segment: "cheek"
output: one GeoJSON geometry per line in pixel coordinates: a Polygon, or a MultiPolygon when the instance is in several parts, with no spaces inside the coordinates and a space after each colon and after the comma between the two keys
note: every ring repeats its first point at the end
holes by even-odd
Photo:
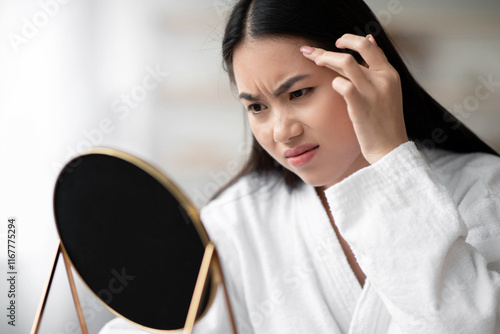
{"type": "Polygon", "coordinates": [[[342,96],[335,92],[328,95],[319,102],[318,108],[315,112],[311,120],[315,125],[314,127],[323,133],[327,133],[331,135],[340,136],[347,136],[354,133],[353,125],[349,117],[346,103],[342,96]]]}
{"type": "Polygon", "coordinates": [[[251,114],[248,117],[250,127],[254,136],[259,143],[263,148],[267,150],[274,143],[272,129],[263,122],[257,122],[251,114]]]}

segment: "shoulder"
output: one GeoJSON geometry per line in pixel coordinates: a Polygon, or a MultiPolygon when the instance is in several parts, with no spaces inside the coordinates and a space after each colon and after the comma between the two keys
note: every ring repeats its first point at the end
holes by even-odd
{"type": "Polygon", "coordinates": [[[245,298],[241,294],[244,289],[242,285],[243,279],[242,275],[249,272],[250,268],[255,268],[255,263],[260,257],[255,254],[266,253],[269,245],[274,248],[275,242],[269,241],[277,236],[275,231],[280,229],[289,219],[292,214],[290,210],[290,200],[296,192],[289,191],[281,177],[277,174],[264,177],[255,174],[251,174],[241,178],[216,198],[201,209],[200,216],[203,225],[210,239],[216,246],[224,271],[230,278],[230,284],[233,297],[240,301],[245,298]]]}
{"type": "Polygon", "coordinates": [[[268,196],[279,191],[284,185],[277,173],[272,173],[267,176],[263,176],[256,173],[252,173],[239,178],[234,184],[233,184],[226,189],[214,199],[211,200],[207,205],[202,208],[202,212],[206,212],[225,207],[229,207],[250,201],[254,201],[263,196],[268,196]]]}
{"type": "Polygon", "coordinates": [[[277,172],[264,177],[255,173],[252,173],[241,178],[235,183],[201,209],[200,215],[203,223],[210,237],[213,238],[222,233],[226,235],[237,230],[241,231],[242,225],[249,224],[257,224],[260,222],[268,221],[270,215],[288,201],[289,197],[293,195],[277,172]]]}

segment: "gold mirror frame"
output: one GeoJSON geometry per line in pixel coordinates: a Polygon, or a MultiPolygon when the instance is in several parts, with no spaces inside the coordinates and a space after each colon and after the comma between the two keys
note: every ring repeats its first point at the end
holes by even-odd
{"type": "Polygon", "coordinates": [[[83,334],[88,334],[88,331],[78,295],[71,268],[73,267],[76,273],[83,283],[95,298],[101,302],[107,309],[118,317],[122,318],[140,328],[157,333],[177,333],[181,330],[185,333],[191,333],[195,324],[204,317],[212,305],[219,285],[222,286],[233,333],[237,334],[233,313],[215,245],[209,240],[208,235],[201,222],[198,210],[175,184],[160,171],[143,160],[131,154],[116,149],[99,147],[87,151],[71,160],[62,170],[57,179],[58,181],[67,167],[74,161],[83,156],[94,154],[105,155],[121,159],[137,167],[154,178],[172,195],[187,213],[191,222],[193,223],[205,249],[185,323],[184,328],[172,330],[161,330],[147,327],[133,321],[121,315],[100,299],[97,295],[89,286],[74,266],[62,242],[60,232],[56,223],[56,227],[59,237],[51,271],[42,295],[42,296],[30,334],[38,333],[60,254],[62,254],[64,260],[69,283],[79,323],[83,334]],[[211,277],[208,301],[205,310],[197,317],[199,307],[203,296],[206,291],[205,287],[209,274],[211,277]]]}

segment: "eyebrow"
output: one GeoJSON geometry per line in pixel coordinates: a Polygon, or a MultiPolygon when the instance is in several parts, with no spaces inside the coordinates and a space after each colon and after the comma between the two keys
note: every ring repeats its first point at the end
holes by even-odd
{"type": "MultiPolygon", "coordinates": [[[[278,96],[285,92],[289,89],[297,82],[301,80],[310,76],[309,74],[300,74],[302,75],[297,75],[292,77],[288,79],[279,86],[273,93],[274,96],[278,96]]],[[[242,92],[239,94],[239,98],[254,102],[259,100],[260,98],[259,96],[255,96],[248,93],[242,92]]]]}

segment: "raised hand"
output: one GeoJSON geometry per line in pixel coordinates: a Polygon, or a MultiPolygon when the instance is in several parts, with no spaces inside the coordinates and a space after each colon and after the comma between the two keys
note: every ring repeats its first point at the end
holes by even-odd
{"type": "Polygon", "coordinates": [[[399,145],[408,141],[403,114],[402,94],[399,74],[388,61],[383,52],[377,45],[372,35],[365,37],[350,34],[346,34],[337,40],[336,45],[339,49],[347,48],[359,52],[365,61],[362,65],[358,64],[352,55],[344,53],[334,52],[303,45],[300,49],[304,56],[313,61],[319,66],[324,66],[340,74],[332,82],[333,89],[343,96],[347,105],[348,112],[351,120],[364,157],[372,165],[399,145]]]}

